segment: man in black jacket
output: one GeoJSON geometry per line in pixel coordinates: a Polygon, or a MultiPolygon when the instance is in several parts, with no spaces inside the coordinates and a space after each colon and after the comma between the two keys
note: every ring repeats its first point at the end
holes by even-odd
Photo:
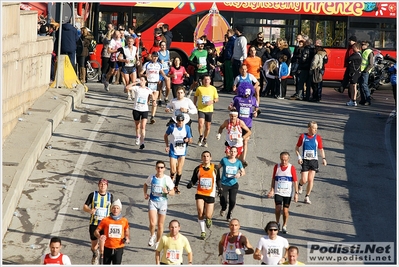
{"type": "MultiPolygon", "coordinates": [[[[77,42],[79,38],[77,30],[72,24],[68,23],[67,23],[62,24],[61,44],[61,48],[60,53],[63,54],[68,55],[72,65],[75,70],[75,58],[77,47],[77,42]]],[[[58,46],[59,30],[58,30],[55,35],[56,39],[54,45],[55,54],[56,53],[58,53],[58,46]]]]}
{"type": "Polygon", "coordinates": [[[310,98],[312,80],[312,76],[310,74],[310,69],[312,60],[315,54],[315,46],[313,45],[313,41],[312,39],[308,39],[305,43],[305,45],[300,59],[299,60],[299,65],[298,70],[300,71],[299,75],[298,84],[298,88],[299,92],[301,92],[303,98],[302,100],[308,101],[310,98]],[[306,96],[305,93],[305,82],[306,84],[306,96]]]}
{"type": "Polygon", "coordinates": [[[166,40],[166,49],[169,50],[170,48],[173,37],[173,35],[172,33],[169,29],[169,25],[167,24],[163,24],[161,28],[162,28],[162,33],[166,40]]]}

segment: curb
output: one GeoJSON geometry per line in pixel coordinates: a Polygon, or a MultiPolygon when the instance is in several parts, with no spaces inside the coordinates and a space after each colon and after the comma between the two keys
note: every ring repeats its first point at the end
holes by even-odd
{"type": "MultiPolygon", "coordinates": [[[[71,91],[65,95],[65,89],[50,88],[31,106],[34,107],[36,103],[38,107],[43,107],[42,102],[47,103],[49,98],[57,99],[56,105],[50,112],[50,113],[38,119],[35,123],[39,124],[40,128],[33,132],[24,133],[27,134],[33,135],[33,141],[23,152],[22,158],[15,168],[15,173],[10,179],[12,180],[2,204],[2,237],[3,239],[11,222],[14,212],[17,207],[25,185],[36,164],[37,161],[51,137],[54,130],[67,115],[79,105],[81,104],[85,94],[85,87],[79,83],[74,89],[66,89],[71,91]]],[[[3,151],[3,157],[5,152],[12,150],[12,146],[8,150],[6,146],[3,151]]],[[[12,132],[8,138],[12,137],[12,132]]]]}

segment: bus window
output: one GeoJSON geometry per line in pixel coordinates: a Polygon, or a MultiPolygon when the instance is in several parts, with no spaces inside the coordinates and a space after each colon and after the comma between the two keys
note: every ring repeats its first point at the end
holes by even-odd
{"type": "Polygon", "coordinates": [[[188,17],[179,23],[171,29],[173,36],[173,37],[172,41],[179,42],[194,42],[194,32],[197,24],[200,19],[208,13],[209,12],[203,12],[198,14],[192,15],[188,17]]]}
{"type": "Polygon", "coordinates": [[[366,40],[370,41],[373,47],[377,49],[392,48],[396,48],[396,23],[389,23],[384,19],[377,20],[371,23],[369,19],[361,18],[352,19],[349,25],[352,33],[356,36],[358,40],[366,40]]]}
{"type": "Polygon", "coordinates": [[[137,27],[136,31],[138,31],[142,32],[153,26],[158,20],[164,16],[172,11],[174,9],[168,8],[156,8],[152,7],[150,8],[133,8],[133,16],[136,16],[137,27]]]}
{"type": "Polygon", "coordinates": [[[285,38],[289,44],[293,43],[299,26],[299,16],[297,15],[278,14],[270,13],[267,14],[263,13],[241,12],[230,12],[220,11],[220,13],[232,26],[240,24],[244,27],[244,34],[248,41],[249,42],[256,39],[258,33],[263,31],[264,35],[264,40],[272,42],[279,38],[285,38]]]}
{"type": "Polygon", "coordinates": [[[315,42],[318,39],[322,40],[323,46],[330,47],[346,47],[345,38],[346,40],[347,19],[343,17],[339,17],[333,16],[330,17],[326,16],[302,16],[301,27],[301,33],[306,35],[315,42]]]}

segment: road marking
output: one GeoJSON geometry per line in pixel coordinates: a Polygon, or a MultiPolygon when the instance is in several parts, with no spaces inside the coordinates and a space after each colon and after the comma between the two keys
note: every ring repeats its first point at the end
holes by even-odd
{"type": "Polygon", "coordinates": [[[78,159],[73,172],[70,176],[69,183],[70,183],[65,190],[65,194],[62,200],[60,207],[61,207],[56,218],[52,232],[51,236],[60,236],[60,231],[66,216],[68,213],[69,204],[71,199],[74,188],[77,182],[77,178],[80,172],[84,168],[82,168],[89,151],[95,139],[97,134],[105,120],[105,118],[114,104],[115,103],[114,99],[111,99],[108,105],[101,114],[101,115],[91,133],[83,149],[81,154],[78,159]]]}

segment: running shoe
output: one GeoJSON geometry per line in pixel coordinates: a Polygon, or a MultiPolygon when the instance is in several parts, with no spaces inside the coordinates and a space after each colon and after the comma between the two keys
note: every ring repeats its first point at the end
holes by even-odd
{"type": "Polygon", "coordinates": [[[148,245],[148,246],[152,247],[155,243],[156,235],[155,234],[153,235],[149,238],[148,245]]]}
{"type": "Polygon", "coordinates": [[[135,145],[139,145],[140,143],[140,137],[137,137],[135,143],[135,145]]]}
{"type": "Polygon", "coordinates": [[[220,211],[220,216],[224,217],[225,213],[225,211],[223,210],[220,211]]]}
{"type": "Polygon", "coordinates": [[[243,161],[243,166],[245,169],[248,165],[248,162],[247,161],[243,161]]]}
{"type": "Polygon", "coordinates": [[[357,106],[357,105],[356,101],[351,100],[345,104],[348,106],[357,106]]]}
{"type": "Polygon", "coordinates": [[[204,138],[202,142],[202,146],[204,147],[208,147],[208,145],[206,139],[204,138]]]}
{"type": "Polygon", "coordinates": [[[145,147],[144,143],[140,145],[139,149],[142,150],[145,148],[145,147]]]}
{"type": "Polygon", "coordinates": [[[154,117],[151,117],[150,122],[150,124],[154,124],[155,122],[155,121],[154,117]]]}
{"type": "Polygon", "coordinates": [[[97,265],[98,261],[98,251],[96,250],[97,251],[93,251],[92,250],[93,254],[91,262],[92,265],[97,265]]]}
{"type": "Polygon", "coordinates": [[[203,240],[205,240],[206,236],[206,232],[201,232],[200,238],[203,240]]]}
{"type": "Polygon", "coordinates": [[[180,189],[179,191],[178,186],[175,186],[174,188],[175,194],[180,194],[180,189]]]}
{"type": "Polygon", "coordinates": [[[197,142],[198,146],[202,146],[203,142],[202,144],[203,138],[201,135],[198,140],[198,144],[197,142]]]}
{"type": "Polygon", "coordinates": [[[206,226],[208,229],[211,228],[212,224],[212,219],[206,218],[205,222],[206,226]]]}
{"type": "Polygon", "coordinates": [[[130,95],[129,95],[127,99],[128,101],[132,101],[133,100],[130,95]]]}
{"type": "Polygon", "coordinates": [[[299,185],[298,188],[298,193],[301,194],[302,194],[303,190],[303,186],[299,185]]]}
{"type": "Polygon", "coordinates": [[[162,100],[158,100],[157,102],[157,106],[161,107],[162,105],[162,100]]]}
{"type": "Polygon", "coordinates": [[[285,99],[285,98],[281,96],[277,96],[277,99],[281,100],[284,99],[285,99]]]}
{"type": "Polygon", "coordinates": [[[99,261],[98,265],[99,263],[99,265],[103,265],[104,259],[104,255],[102,254],[100,254],[99,261]]]}
{"type": "Polygon", "coordinates": [[[282,228],[282,233],[284,234],[288,233],[287,228],[288,227],[284,226],[282,228]]]}
{"type": "Polygon", "coordinates": [[[309,204],[311,204],[311,202],[308,195],[307,197],[306,195],[304,202],[304,203],[309,204]]]}
{"type": "Polygon", "coordinates": [[[169,102],[168,98],[165,98],[164,100],[165,104],[168,104],[169,102]]]}
{"type": "Polygon", "coordinates": [[[105,91],[109,91],[109,82],[107,81],[105,81],[104,85],[104,89],[105,91]]]}

